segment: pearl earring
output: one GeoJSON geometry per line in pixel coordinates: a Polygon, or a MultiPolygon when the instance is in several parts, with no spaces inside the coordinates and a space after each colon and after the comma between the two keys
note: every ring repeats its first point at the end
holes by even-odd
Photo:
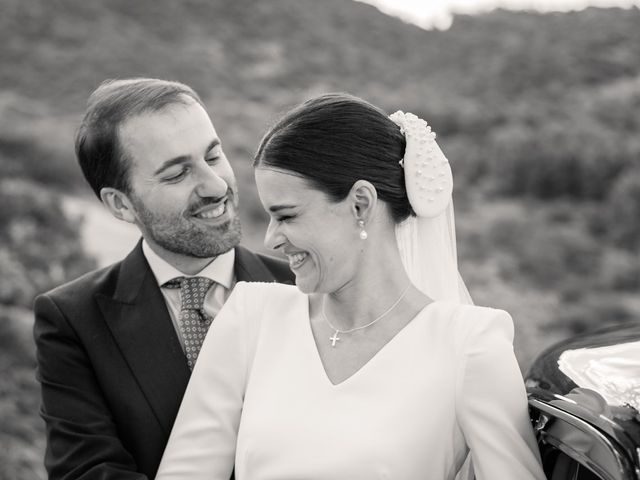
{"type": "Polygon", "coordinates": [[[361,229],[359,236],[361,240],[365,240],[368,238],[368,234],[365,229],[364,226],[364,221],[359,219],[358,224],[361,229]]]}

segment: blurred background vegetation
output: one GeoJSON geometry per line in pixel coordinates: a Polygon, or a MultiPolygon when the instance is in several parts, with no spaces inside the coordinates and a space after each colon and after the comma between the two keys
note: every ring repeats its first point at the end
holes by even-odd
{"type": "Polygon", "coordinates": [[[257,201],[250,164],[252,152],[269,123],[287,108],[315,93],[348,90],[390,111],[409,110],[430,121],[454,170],[460,266],[476,302],[508,309],[516,322],[516,353],[524,371],[538,352],[555,341],[601,326],[638,320],[640,311],[640,10],[590,9],[578,12],[545,14],[499,10],[476,16],[456,16],[449,31],[426,31],[384,15],[371,6],[346,0],[272,0],[268,2],[208,0],[154,0],[91,2],[76,0],[0,0],[0,258],[0,479],[42,479],[43,424],[38,416],[38,387],[34,379],[31,306],[34,296],[109,260],[93,254],[129,247],[118,243],[120,225],[108,222],[83,182],[73,156],[72,138],[89,94],[105,77],[152,76],[179,80],[193,86],[204,99],[239,178],[246,245],[260,249],[265,219],[257,201]]]}

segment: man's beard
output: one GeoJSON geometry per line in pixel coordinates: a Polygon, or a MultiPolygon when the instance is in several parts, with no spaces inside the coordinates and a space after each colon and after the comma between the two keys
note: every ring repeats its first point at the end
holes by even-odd
{"type": "MultiPolygon", "coordinates": [[[[236,210],[235,193],[229,190],[226,209],[233,209],[234,216],[227,222],[218,226],[209,226],[197,223],[188,219],[181,215],[165,215],[151,211],[138,199],[134,200],[139,219],[141,223],[140,227],[145,236],[167,251],[177,254],[199,258],[212,258],[225,253],[239,244],[241,237],[241,226],[239,217],[236,210]]],[[[210,202],[203,201],[199,207],[210,202]]],[[[190,211],[196,210],[193,206],[190,211]]]]}

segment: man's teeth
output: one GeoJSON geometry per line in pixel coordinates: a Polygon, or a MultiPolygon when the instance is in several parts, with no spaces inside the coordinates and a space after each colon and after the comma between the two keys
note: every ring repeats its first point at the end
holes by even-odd
{"type": "Polygon", "coordinates": [[[298,254],[288,255],[288,259],[290,264],[290,266],[295,266],[300,264],[306,259],[307,255],[306,253],[296,253],[298,254]]]}
{"type": "Polygon", "coordinates": [[[222,204],[214,209],[205,211],[198,214],[197,213],[197,217],[202,218],[209,219],[216,218],[220,216],[224,213],[225,209],[225,205],[223,202],[222,204]]]}

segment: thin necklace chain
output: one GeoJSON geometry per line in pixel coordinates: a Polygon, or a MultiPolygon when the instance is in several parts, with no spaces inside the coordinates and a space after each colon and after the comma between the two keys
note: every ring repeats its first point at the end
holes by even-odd
{"type": "Polygon", "coordinates": [[[391,312],[402,300],[405,296],[409,290],[412,284],[410,282],[396,301],[386,310],[380,315],[370,322],[364,325],[350,329],[346,330],[342,330],[337,328],[331,323],[326,315],[325,310],[325,305],[326,295],[323,299],[322,303],[321,314],[326,323],[337,333],[345,334],[366,328],[374,324],[383,318],[391,312]]]}

